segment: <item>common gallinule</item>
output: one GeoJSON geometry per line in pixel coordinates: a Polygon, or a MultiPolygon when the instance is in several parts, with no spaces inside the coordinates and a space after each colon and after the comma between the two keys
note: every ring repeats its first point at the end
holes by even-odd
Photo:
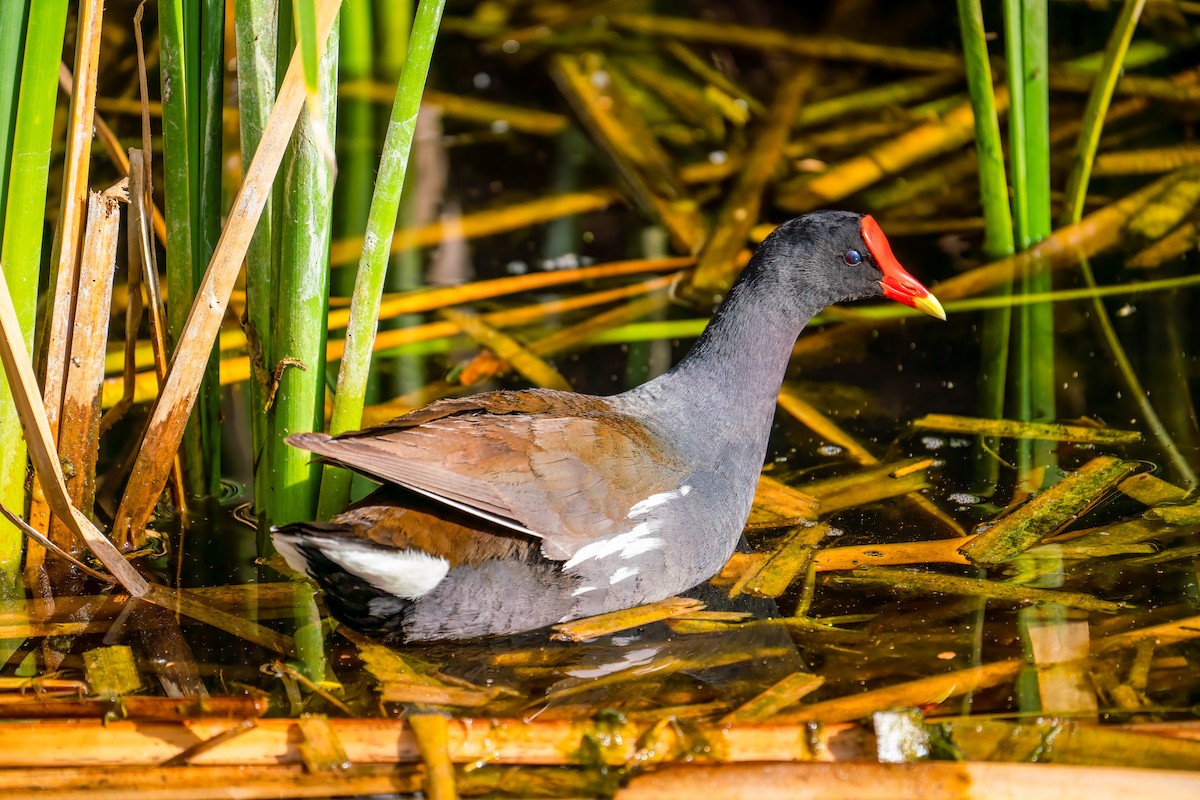
{"type": "Polygon", "coordinates": [[[763,241],[689,354],[666,374],[626,393],[603,397],[541,389],[501,391],[438,401],[380,426],[334,437],[319,433],[295,434],[287,442],[385,483],[384,489],[328,523],[297,523],[273,530],[274,545],[290,566],[319,583],[330,612],[353,628],[397,642],[508,634],[659,600],[687,590],[715,574],[731,555],[744,528],[767,446],[777,396],[795,339],[810,319],[824,307],[844,301],[884,295],[944,320],[941,304],[899,265],[879,225],[870,217],[844,211],[820,211],[786,222],[763,241]]]}

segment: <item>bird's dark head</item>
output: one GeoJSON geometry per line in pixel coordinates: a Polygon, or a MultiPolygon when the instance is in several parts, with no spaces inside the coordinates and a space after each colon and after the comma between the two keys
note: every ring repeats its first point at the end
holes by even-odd
{"type": "Polygon", "coordinates": [[[791,220],[781,225],[764,240],[756,252],[754,269],[759,279],[783,281],[793,295],[815,310],[844,301],[874,297],[887,297],[944,320],[945,314],[938,300],[900,265],[878,223],[871,217],[852,212],[827,210],[814,212],[791,220]]]}

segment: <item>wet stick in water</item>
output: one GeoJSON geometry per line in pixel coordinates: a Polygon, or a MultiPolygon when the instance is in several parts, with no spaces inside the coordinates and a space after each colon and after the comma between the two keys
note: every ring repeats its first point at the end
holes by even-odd
{"type": "Polygon", "coordinates": [[[1106,492],[1139,467],[1136,463],[1123,461],[1111,456],[1101,456],[1092,460],[1051,488],[1043,492],[989,526],[973,540],[961,548],[964,555],[979,566],[996,566],[1011,560],[1044,538],[1070,522],[1099,500],[1106,492]]]}
{"type": "Polygon", "coordinates": [[[735,256],[743,248],[752,227],[759,219],[764,191],[778,165],[802,99],[811,87],[815,77],[815,67],[810,64],[800,68],[781,85],[756,140],[749,150],[745,165],[722,207],[708,239],[704,242],[689,289],[699,297],[708,301],[727,292],[737,273],[738,263],[735,256]]]}
{"type": "Polygon", "coordinates": [[[565,391],[571,391],[571,386],[564,377],[547,362],[533,353],[513,338],[496,330],[475,316],[451,309],[441,311],[443,317],[459,326],[461,330],[482,346],[486,348],[497,357],[504,360],[533,385],[565,391]]]}
{"type": "Polygon", "coordinates": [[[454,800],[458,796],[455,781],[455,771],[449,748],[449,724],[447,718],[439,714],[424,713],[408,715],[407,719],[419,749],[422,761],[426,768],[426,779],[423,793],[431,800],[454,800]]]}
{"type": "MultiPolygon", "coordinates": [[[[563,327],[529,343],[524,350],[525,356],[539,363],[545,358],[575,349],[606,330],[618,327],[651,314],[665,306],[669,302],[666,294],[657,292],[633,300],[628,303],[596,314],[573,325],[563,327]]],[[[512,369],[525,373],[517,364],[496,349],[475,357],[464,369],[459,378],[459,383],[465,386],[475,384],[505,374],[512,369]]],[[[536,385],[546,385],[537,380],[527,376],[536,385]]]]}
{"type": "Polygon", "coordinates": [[[341,772],[349,767],[351,763],[336,733],[330,724],[327,716],[319,714],[304,714],[297,721],[303,738],[297,746],[306,769],[311,773],[341,772]]]}
{"type": "Polygon", "coordinates": [[[1057,441],[1086,442],[1097,444],[1132,444],[1142,440],[1141,432],[1075,425],[1024,422],[1013,420],[975,418],[943,414],[929,414],[912,422],[913,429],[942,431],[950,433],[975,434],[999,438],[1003,437],[1041,439],[1057,441]]]}
{"type": "Polygon", "coordinates": [[[779,711],[797,702],[823,685],[825,681],[824,677],[804,672],[797,672],[789,675],[722,718],[722,724],[765,722],[779,711]]]}
{"type": "Polygon", "coordinates": [[[893,685],[860,693],[809,704],[779,715],[774,719],[778,722],[814,722],[828,723],[862,719],[877,711],[907,706],[920,706],[943,702],[951,697],[1006,683],[1016,675],[1022,664],[1019,659],[1011,659],[893,685]]]}
{"type": "MultiPolygon", "coordinates": [[[[882,144],[865,154],[851,158],[812,178],[804,177],[782,186],[777,201],[783,208],[796,213],[830,205],[920,162],[959,148],[971,140],[974,130],[973,110],[969,103],[963,103],[943,115],[941,119],[926,124],[882,144]]],[[[1004,108],[1008,100],[1007,92],[997,90],[996,107],[1004,108]]]]}
{"type": "Polygon", "coordinates": [[[939,722],[936,728],[960,756],[972,761],[988,761],[1001,757],[1008,761],[1188,770],[1200,770],[1200,742],[1144,732],[1114,729],[1108,726],[1098,726],[1070,720],[1008,722],[1000,720],[984,720],[968,717],[939,722]]]}
{"type": "Polygon", "coordinates": [[[766,554],[767,558],[756,570],[752,570],[736,583],[730,592],[731,596],[741,592],[760,597],[778,597],[784,593],[798,574],[808,569],[822,540],[829,533],[829,524],[823,523],[796,528],[787,534],[782,544],[773,551],[766,554]]]}
{"type": "Polygon", "coordinates": [[[554,630],[553,639],[565,641],[581,641],[647,624],[703,609],[705,604],[696,600],[680,597],[673,597],[661,601],[628,609],[603,614],[553,626],[554,630]]]}
{"type": "Polygon", "coordinates": [[[968,595],[1018,603],[1056,603],[1065,607],[1113,614],[1123,608],[1123,603],[1107,601],[1082,593],[1033,588],[1016,584],[924,571],[871,566],[844,573],[833,574],[827,580],[839,584],[880,586],[907,592],[968,595]]]}

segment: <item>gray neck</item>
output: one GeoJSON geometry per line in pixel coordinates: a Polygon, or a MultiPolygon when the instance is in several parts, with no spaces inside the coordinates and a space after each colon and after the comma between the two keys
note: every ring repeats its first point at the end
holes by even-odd
{"type": "Polygon", "coordinates": [[[670,440],[684,445],[692,455],[706,461],[713,459],[755,462],[755,475],[764,458],[777,397],[796,338],[819,308],[785,308],[773,286],[752,286],[749,280],[738,281],[690,353],[668,373],[620,396],[619,402],[650,422],[674,433],[670,440]]]}

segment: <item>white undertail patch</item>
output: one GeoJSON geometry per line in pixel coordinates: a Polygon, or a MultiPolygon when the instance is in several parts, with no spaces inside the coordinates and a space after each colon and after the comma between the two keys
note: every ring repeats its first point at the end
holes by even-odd
{"type": "Polygon", "coordinates": [[[417,550],[388,550],[355,542],[339,542],[328,545],[322,542],[318,545],[328,559],[380,591],[402,598],[411,599],[423,596],[437,586],[445,577],[449,570],[449,562],[445,559],[417,550]]]}
{"type": "Polygon", "coordinates": [[[273,536],[272,540],[276,550],[283,558],[289,567],[296,572],[309,577],[314,577],[309,573],[307,560],[295,545],[282,536],[273,536]]]}

